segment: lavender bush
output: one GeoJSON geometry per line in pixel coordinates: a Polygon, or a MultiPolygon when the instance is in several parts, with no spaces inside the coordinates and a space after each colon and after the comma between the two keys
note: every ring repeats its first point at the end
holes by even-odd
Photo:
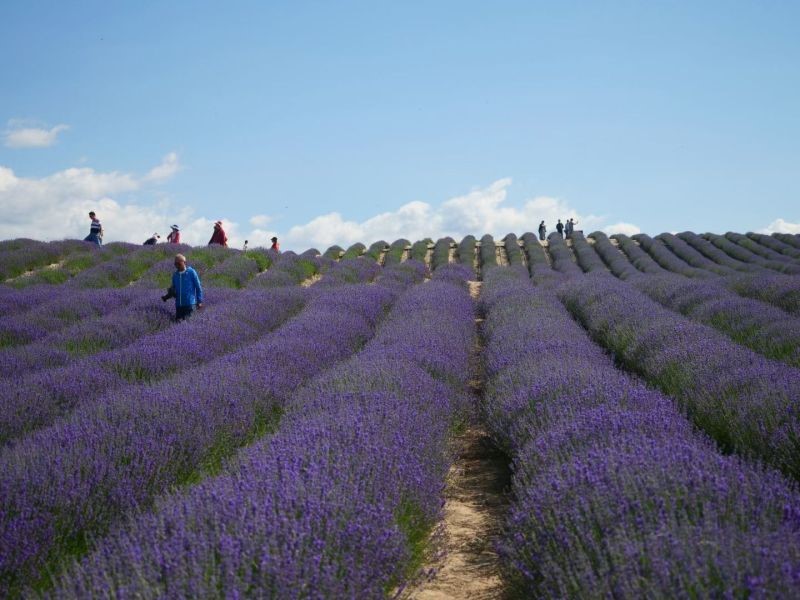
{"type": "Polygon", "coordinates": [[[384,260],[384,264],[387,265],[399,264],[402,260],[408,246],[410,246],[410,242],[406,239],[402,238],[393,242],[389,247],[384,260]]]}
{"type": "Polygon", "coordinates": [[[800,250],[789,245],[771,236],[763,234],[751,232],[747,232],[746,235],[751,239],[759,244],[785,256],[797,259],[800,258],[800,250]]]}
{"type": "Polygon", "coordinates": [[[453,239],[449,237],[444,237],[436,241],[431,260],[433,270],[439,269],[441,267],[450,264],[450,247],[455,244],[453,239]]]}
{"type": "Polygon", "coordinates": [[[572,248],[578,264],[583,271],[588,273],[596,271],[606,273],[609,269],[592,246],[588,243],[581,232],[574,232],[571,237],[572,248]]]}
{"type": "Polygon", "coordinates": [[[753,264],[736,260],[706,239],[692,232],[683,232],[678,234],[678,237],[700,253],[717,264],[735,271],[755,273],[763,272],[762,268],[753,264]]]}
{"type": "Polygon", "coordinates": [[[477,260],[476,245],[476,241],[475,237],[471,235],[467,235],[460,241],[458,248],[458,259],[461,264],[474,268],[477,260]]]}
{"type": "Polygon", "coordinates": [[[363,255],[366,251],[366,247],[363,243],[357,242],[350,246],[341,257],[343,259],[348,259],[357,258],[363,255]]]}
{"type": "Polygon", "coordinates": [[[796,265],[788,264],[782,261],[773,261],[767,260],[723,236],[706,232],[703,237],[733,258],[746,264],[752,264],[764,268],[770,269],[781,272],[794,273],[800,272],[796,265]]]}
{"type": "Polygon", "coordinates": [[[538,238],[532,232],[527,232],[522,237],[524,244],[524,250],[527,260],[530,277],[537,283],[542,283],[559,279],[562,275],[559,271],[554,271],[551,267],[547,256],[538,238]]]}
{"type": "Polygon", "coordinates": [[[562,238],[558,233],[551,233],[548,237],[548,249],[553,265],[553,269],[568,276],[572,276],[582,274],[581,268],[577,266],[573,253],[562,238]]]}
{"type": "Polygon", "coordinates": [[[718,264],[706,257],[691,246],[678,236],[668,233],[662,233],[655,237],[659,240],[678,257],[693,267],[700,269],[704,269],[718,275],[730,275],[735,271],[735,267],[731,268],[718,264]]]}
{"type": "Polygon", "coordinates": [[[600,231],[595,231],[588,236],[594,240],[594,249],[614,275],[624,280],[641,274],[631,262],[625,254],[611,243],[606,234],[600,231]]]}
{"type": "Polygon", "coordinates": [[[764,273],[759,275],[743,276],[732,278],[727,278],[725,282],[728,288],[743,296],[754,298],[774,305],[796,316],[800,316],[800,282],[798,278],[788,277],[777,274],[764,273]]]}
{"type": "Polygon", "coordinates": [[[668,249],[660,239],[655,239],[651,238],[645,234],[637,234],[632,237],[662,268],[688,277],[707,278],[715,277],[713,273],[707,270],[694,267],[691,266],[668,249]]]}
{"type": "Polygon", "coordinates": [[[497,266],[496,247],[493,236],[486,234],[480,239],[479,261],[482,269],[497,266]]]}
{"type": "Polygon", "coordinates": [[[646,251],[641,248],[639,243],[623,234],[615,234],[610,236],[617,241],[619,249],[627,256],[633,266],[645,273],[656,274],[668,272],[664,268],[651,257],[646,251]]]}
{"type": "Polygon", "coordinates": [[[708,433],[725,450],[756,457],[796,478],[800,477],[800,456],[797,445],[800,434],[800,414],[794,400],[800,392],[800,380],[797,369],[765,358],[739,345],[707,326],[690,321],[667,310],[627,284],[609,277],[587,277],[578,279],[561,289],[561,297],[568,307],[600,343],[607,347],[622,364],[641,374],[650,382],[680,401],[696,424],[708,433]]]}
{"type": "Polygon", "coordinates": [[[667,275],[668,276],[638,278],[633,285],[661,304],[692,319],[709,325],[724,333],[736,341],[767,357],[782,361],[796,367],[800,366],[800,321],[779,309],[754,299],[744,298],[732,292],[721,283],[691,280],[667,275]]]}

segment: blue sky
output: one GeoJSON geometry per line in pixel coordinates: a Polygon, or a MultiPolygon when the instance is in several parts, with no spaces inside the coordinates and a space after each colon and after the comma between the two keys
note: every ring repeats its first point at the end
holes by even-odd
{"type": "Polygon", "coordinates": [[[88,233],[87,208],[97,208],[109,239],[138,242],[178,221],[190,243],[206,243],[214,220],[223,219],[235,244],[248,237],[259,243],[276,234],[289,249],[444,235],[521,233],[572,215],[584,230],[699,231],[800,230],[800,2],[245,2],[37,2],[6,0],[0,9],[0,207],[5,215],[0,236],[57,239],[88,233]]]}

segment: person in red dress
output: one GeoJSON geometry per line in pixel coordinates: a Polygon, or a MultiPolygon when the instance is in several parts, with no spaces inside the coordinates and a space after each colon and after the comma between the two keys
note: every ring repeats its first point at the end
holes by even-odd
{"type": "Polygon", "coordinates": [[[227,248],[227,237],[222,227],[222,221],[217,221],[214,225],[214,230],[211,238],[208,245],[217,244],[227,248]]]}
{"type": "Polygon", "coordinates": [[[167,238],[167,242],[176,244],[180,243],[180,233],[178,225],[171,225],[171,232],[167,238]]]}

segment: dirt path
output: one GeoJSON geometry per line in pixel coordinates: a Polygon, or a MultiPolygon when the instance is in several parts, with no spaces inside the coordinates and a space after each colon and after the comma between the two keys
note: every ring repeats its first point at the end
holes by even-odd
{"type": "MultiPolygon", "coordinates": [[[[424,581],[415,582],[398,597],[405,599],[434,600],[457,599],[480,600],[504,598],[504,586],[500,575],[499,560],[493,546],[507,508],[506,493],[510,476],[506,457],[497,450],[481,424],[475,419],[453,442],[454,462],[447,477],[442,521],[430,538],[430,551],[422,570],[427,576],[424,581]]],[[[483,374],[480,355],[482,348],[478,344],[473,361],[474,379],[469,383],[478,402],[483,388],[483,374]]],[[[470,282],[470,294],[476,298],[480,292],[481,282],[470,282]]],[[[482,319],[476,319],[478,326],[482,319]]]]}

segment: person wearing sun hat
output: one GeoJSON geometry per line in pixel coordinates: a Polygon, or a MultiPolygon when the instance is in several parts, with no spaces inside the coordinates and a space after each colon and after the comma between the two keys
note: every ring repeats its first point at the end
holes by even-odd
{"type": "Polygon", "coordinates": [[[222,221],[216,221],[214,225],[214,229],[212,235],[208,245],[217,244],[227,248],[227,237],[222,227],[222,221]]]}
{"type": "Polygon", "coordinates": [[[180,231],[178,225],[174,224],[171,227],[171,231],[167,238],[167,242],[176,244],[180,243],[180,231]]]}

